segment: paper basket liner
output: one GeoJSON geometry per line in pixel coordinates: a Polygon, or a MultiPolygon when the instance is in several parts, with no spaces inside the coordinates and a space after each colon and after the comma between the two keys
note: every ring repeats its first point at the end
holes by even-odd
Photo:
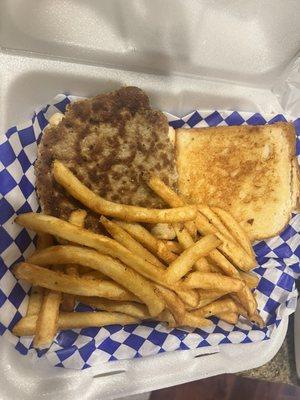
{"type": "MultiPolygon", "coordinates": [[[[34,249],[34,233],[30,232],[14,223],[16,215],[31,211],[39,211],[35,190],[34,163],[36,159],[38,140],[51,115],[56,112],[64,112],[67,104],[79,98],[59,94],[50,104],[34,113],[32,119],[24,124],[12,127],[0,137],[0,252],[0,334],[10,341],[21,354],[48,358],[51,364],[65,368],[83,369],[100,362],[138,358],[168,351],[192,349],[229,343],[235,344],[257,342],[270,338],[282,319],[295,311],[297,299],[295,280],[299,277],[300,237],[300,215],[293,214],[288,226],[280,235],[269,240],[258,242],[254,245],[258,266],[254,271],[261,278],[256,291],[259,312],[268,325],[263,329],[253,326],[241,316],[236,327],[212,317],[213,327],[198,329],[169,329],[163,324],[149,321],[138,324],[124,326],[116,325],[99,328],[90,328],[59,332],[49,350],[37,351],[32,347],[32,338],[17,338],[11,332],[14,325],[25,314],[30,286],[21,281],[17,281],[11,272],[10,268],[28,256],[34,249]]],[[[172,127],[204,127],[222,125],[239,125],[244,124],[255,125],[287,120],[283,115],[266,115],[241,112],[223,111],[197,111],[181,118],[166,114],[172,127]]],[[[297,134],[297,154],[299,160],[300,150],[300,118],[294,121],[297,134]]],[[[79,304],[76,311],[91,310],[90,307],[79,304]]]]}

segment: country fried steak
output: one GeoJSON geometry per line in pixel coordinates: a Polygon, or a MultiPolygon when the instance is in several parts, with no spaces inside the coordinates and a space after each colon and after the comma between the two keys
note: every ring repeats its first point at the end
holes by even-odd
{"type": "MultiPolygon", "coordinates": [[[[176,189],[177,173],[175,163],[175,150],[168,136],[168,123],[164,114],[159,111],[151,109],[148,96],[141,90],[135,87],[125,87],[113,92],[101,94],[90,99],[82,100],[73,103],[68,106],[65,116],[57,126],[48,126],[45,130],[38,149],[38,157],[35,167],[37,192],[43,212],[67,220],[73,210],[84,207],[66,193],[64,189],[55,182],[52,173],[52,164],[55,159],[62,161],[92,191],[108,200],[120,203],[146,207],[161,208],[165,206],[161,199],[149,189],[146,182],[151,175],[157,175],[167,184],[176,189]]],[[[88,210],[88,216],[86,220],[86,227],[95,231],[99,230],[99,217],[88,210]]]]}

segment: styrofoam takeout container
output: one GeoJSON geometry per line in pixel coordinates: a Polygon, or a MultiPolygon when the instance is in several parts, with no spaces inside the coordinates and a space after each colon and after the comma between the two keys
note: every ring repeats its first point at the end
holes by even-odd
{"type": "MultiPolygon", "coordinates": [[[[195,109],[226,109],[272,113],[286,113],[293,116],[300,115],[300,107],[297,98],[297,68],[296,55],[300,46],[300,30],[298,20],[300,4],[297,0],[285,2],[273,0],[234,1],[166,0],[109,1],[43,0],[2,0],[0,6],[0,132],[28,118],[37,107],[44,104],[58,93],[64,92],[79,96],[90,96],[125,84],[139,86],[150,95],[153,106],[177,115],[184,115],[195,109]]],[[[208,354],[197,357],[198,351],[179,351],[141,359],[108,363],[82,371],[73,371],[50,367],[42,359],[34,363],[29,359],[21,356],[1,338],[0,379],[0,394],[3,399],[24,399],[55,398],[59,395],[65,398],[105,399],[143,392],[223,373],[241,371],[262,365],[275,355],[284,339],[288,321],[284,319],[270,340],[259,343],[221,346],[207,349],[208,354]]]]}

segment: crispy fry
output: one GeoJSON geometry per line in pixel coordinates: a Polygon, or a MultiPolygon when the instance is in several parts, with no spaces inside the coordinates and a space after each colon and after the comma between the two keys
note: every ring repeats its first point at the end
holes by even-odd
{"type": "Polygon", "coordinates": [[[19,279],[23,279],[33,284],[37,283],[41,286],[53,290],[58,290],[65,293],[70,293],[75,295],[88,296],[96,296],[118,300],[127,300],[132,298],[132,294],[114,282],[106,281],[89,280],[77,277],[72,277],[60,272],[51,270],[27,263],[22,263],[14,267],[14,273],[19,279]]]}
{"type": "Polygon", "coordinates": [[[142,320],[145,319],[150,318],[150,316],[146,306],[135,302],[123,301],[115,301],[97,297],[86,297],[82,296],[77,298],[81,303],[85,304],[100,310],[111,312],[118,312],[135,317],[142,320]]]}
{"type": "Polygon", "coordinates": [[[215,298],[224,296],[229,293],[232,293],[229,291],[223,290],[223,288],[220,289],[222,290],[210,289],[198,289],[199,300],[210,299],[215,299],[215,298]]]}
{"type": "MultiPolygon", "coordinates": [[[[58,330],[76,329],[80,329],[90,327],[98,327],[116,324],[124,325],[129,324],[134,324],[139,322],[140,320],[134,317],[124,314],[101,311],[99,312],[74,312],[68,313],[60,312],[58,320],[58,330]]],[[[23,318],[17,323],[13,329],[13,333],[17,336],[30,336],[34,335],[36,328],[37,316],[30,316],[23,318]]]]}
{"type": "Polygon", "coordinates": [[[186,312],[181,326],[185,326],[189,327],[194,328],[208,327],[212,325],[212,323],[211,321],[196,314],[192,312],[186,312]]]}
{"type": "Polygon", "coordinates": [[[229,292],[237,292],[243,289],[244,284],[241,280],[234,278],[215,273],[204,273],[196,271],[197,272],[191,272],[184,280],[184,285],[187,287],[193,288],[208,289],[221,290],[229,292]]]}
{"type": "Polygon", "coordinates": [[[171,240],[175,239],[176,235],[172,225],[171,224],[161,223],[157,223],[159,224],[155,224],[151,229],[151,234],[160,240],[171,240]]]}
{"type": "Polygon", "coordinates": [[[167,283],[173,284],[178,281],[191,270],[196,261],[201,257],[206,256],[212,250],[218,246],[220,242],[214,235],[208,235],[192,245],[188,248],[174,261],[170,264],[166,272],[165,276],[167,283]]]}
{"type": "MultiPolygon", "coordinates": [[[[44,291],[43,288],[36,286],[32,286],[29,297],[27,310],[26,315],[28,316],[33,315],[37,315],[40,311],[43,299],[43,295],[44,291]]],[[[51,235],[43,233],[39,233],[37,236],[37,244],[36,246],[37,250],[40,250],[48,247],[52,245],[53,245],[53,238],[51,235]]]]}
{"type": "Polygon", "coordinates": [[[132,252],[138,255],[151,263],[160,267],[164,268],[164,265],[159,261],[157,257],[156,257],[145,248],[120,226],[112,221],[109,220],[103,216],[101,216],[100,221],[105,228],[115,240],[132,252]]]}
{"type": "Polygon", "coordinates": [[[73,197],[93,211],[97,213],[122,219],[126,221],[137,221],[149,223],[156,223],[163,222],[168,223],[193,220],[196,215],[196,207],[190,206],[179,207],[175,209],[149,209],[141,207],[119,204],[108,201],[95,194],[82,183],[64,164],[57,160],[53,164],[53,174],[56,181],[73,197]]]}
{"type": "Polygon", "coordinates": [[[252,246],[250,241],[247,235],[244,230],[241,226],[234,218],[229,212],[218,207],[213,207],[213,210],[218,216],[222,221],[224,225],[228,228],[236,240],[244,249],[250,256],[254,255],[252,246]]]}
{"type": "Polygon", "coordinates": [[[243,280],[245,281],[247,286],[251,289],[252,289],[256,288],[259,282],[259,280],[258,276],[253,274],[249,272],[248,273],[241,271],[240,270],[240,275],[243,280]]]}
{"type": "Polygon", "coordinates": [[[180,254],[183,250],[182,246],[177,242],[175,241],[165,240],[164,243],[168,249],[170,251],[176,254],[180,254]]]}
{"type": "Polygon", "coordinates": [[[45,292],[41,308],[38,315],[36,326],[35,335],[33,343],[35,348],[41,348],[49,346],[52,342],[54,337],[57,333],[58,323],[59,308],[62,297],[62,293],[50,290],[45,292]]]}
{"type": "Polygon", "coordinates": [[[162,322],[166,322],[170,328],[172,328],[176,327],[176,323],[174,318],[170,311],[167,309],[166,309],[156,317],[155,320],[162,322]]]}
{"type": "Polygon", "coordinates": [[[152,235],[148,230],[141,225],[137,223],[123,222],[124,221],[114,220],[119,225],[125,230],[133,237],[150,251],[154,254],[156,254],[159,258],[168,263],[172,262],[176,257],[167,247],[163,241],[159,240],[152,235]]]}
{"type": "Polygon", "coordinates": [[[210,260],[214,263],[223,271],[225,275],[230,276],[237,278],[240,278],[238,270],[234,267],[232,263],[231,263],[218,249],[212,250],[208,256],[208,260],[210,260]]]}
{"type": "MultiPolygon", "coordinates": [[[[174,229],[176,233],[177,238],[183,249],[188,249],[189,247],[194,245],[194,241],[192,237],[186,228],[180,227],[179,224],[174,224],[174,229]]],[[[211,269],[209,268],[208,263],[204,257],[200,257],[194,264],[194,269],[204,272],[210,272],[211,269]]]]}
{"type": "MultiPolygon", "coordinates": [[[[184,201],[179,196],[161,180],[157,177],[152,177],[148,183],[149,187],[170,206],[173,207],[182,207],[186,205],[184,201]]],[[[195,238],[197,234],[197,229],[194,222],[193,221],[189,221],[185,223],[185,226],[190,234],[191,234],[192,238],[195,238]]]]}
{"type": "Polygon", "coordinates": [[[28,316],[33,315],[37,315],[39,312],[42,304],[43,298],[43,292],[44,292],[43,288],[42,288],[38,286],[32,286],[31,289],[30,296],[29,294],[28,306],[26,314],[28,316]]]}
{"type": "MultiPolygon", "coordinates": [[[[75,298],[74,296],[70,294],[64,293],[63,296],[61,306],[61,310],[64,311],[73,311],[75,306],[75,298]]],[[[65,266],[64,270],[67,275],[74,276],[79,276],[78,269],[76,265],[69,264],[65,266]]]]}
{"type": "Polygon", "coordinates": [[[238,314],[234,312],[225,312],[223,313],[217,313],[215,316],[224,321],[230,324],[235,325],[238,321],[238,314]]]}
{"type": "Polygon", "coordinates": [[[212,209],[212,208],[206,205],[201,204],[197,206],[199,211],[205,216],[211,225],[212,229],[212,233],[220,232],[230,240],[237,243],[236,240],[218,216],[212,209]]]}
{"type": "MultiPolygon", "coordinates": [[[[167,286],[163,274],[165,270],[154,265],[143,259],[139,256],[131,252],[114,240],[105,236],[97,234],[82,228],[77,227],[67,222],[54,217],[44,215],[35,213],[20,214],[16,219],[17,223],[29,229],[45,232],[60,236],[65,239],[97,250],[102,253],[110,255],[119,259],[124,263],[145,277],[164,286],[167,286]]],[[[183,301],[191,306],[196,305],[198,301],[198,297],[197,293],[190,292],[178,285],[171,287],[180,297],[183,301]]],[[[74,259],[68,262],[75,262],[74,259]]]]}
{"type": "Polygon", "coordinates": [[[239,300],[242,305],[247,311],[249,316],[251,316],[255,314],[257,307],[257,303],[250,289],[245,285],[241,291],[237,293],[237,296],[239,300]]]}
{"type": "Polygon", "coordinates": [[[237,312],[237,307],[234,301],[230,298],[224,298],[226,299],[215,300],[217,301],[211,303],[208,305],[196,310],[192,311],[191,313],[204,318],[207,318],[214,315],[227,312],[237,312]]]}
{"type": "Polygon", "coordinates": [[[251,322],[256,325],[260,327],[262,330],[266,325],[264,321],[260,315],[257,312],[251,316],[251,322]]]}
{"type": "Polygon", "coordinates": [[[177,295],[172,291],[160,285],[157,284],[155,285],[159,292],[161,296],[164,300],[168,309],[169,309],[173,316],[177,324],[181,324],[183,320],[185,313],[185,307],[183,303],[177,295]]]}
{"type": "MultiPolygon", "coordinates": [[[[132,269],[125,266],[120,262],[108,256],[103,255],[93,250],[74,246],[54,246],[35,254],[29,260],[34,263],[41,265],[45,265],[51,259],[54,264],[63,264],[73,262],[98,270],[118,283],[141,299],[148,306],[150,315],[153,316],[158,315],[164,308],[164,302],[158,297],[152,284],[132,269]]],[[[99,294],[84,294],[76,293],[82,295],[103,297],[110,298],[107,296],[102,296],[99,294]]],[[[84,282],[88,282],[93,285],[93,281],[84,279],[84,282]]],[[[82,278],[76,278],[79,279],[82,281],[82,278]]],[[[74,276],[72,279],[76,279],[74,276]]]]}
{"type": "Polygon", "coordinates": [[[73,211],[72,210],[69,220],[69,222],[76,226],[80,227],[84,227],[84,222],[87,215],[87,211],[83,209],[78,209],[73,211]]]}
{"type": "Polygon", "coordinates": [[[82,274],[81,275],[82,278],[96,280],[94,279],[103,280],[107,280],[107,276],[102,273],[99,271],[90,269],[90,271],[82,274]]]}

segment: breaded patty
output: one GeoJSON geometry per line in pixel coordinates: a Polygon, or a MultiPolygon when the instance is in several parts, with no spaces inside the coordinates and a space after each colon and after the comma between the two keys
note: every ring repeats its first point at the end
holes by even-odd
{"type": "MultiPolygon", "coordinates": [[[[105,199],[120,203],[150,207],[162,208],[166,205],[149,189],[146,183],[151,175],[157,175],[172,187],[176,189],[177,181],[174,148],[168,137],[168,123],[164,114],[159,111],[151,109],[148,96],[141,90],[135,87],[125,87],[113,92],[99,95],[90,99],[74,102],[68,106],[65,116],[57,126],[48,126],[45,130],[38,148],[38,157],[35,167],[37,192],[43,212],[67,220],[74,209],[85,208],[71,197],[54,181],[52,173],[52,164],[55,159],[62,161],[86,186],[105,199]]],[[[85,226],[96,231],[99,227],[98,216],[89,211],[85,226]]]]}

